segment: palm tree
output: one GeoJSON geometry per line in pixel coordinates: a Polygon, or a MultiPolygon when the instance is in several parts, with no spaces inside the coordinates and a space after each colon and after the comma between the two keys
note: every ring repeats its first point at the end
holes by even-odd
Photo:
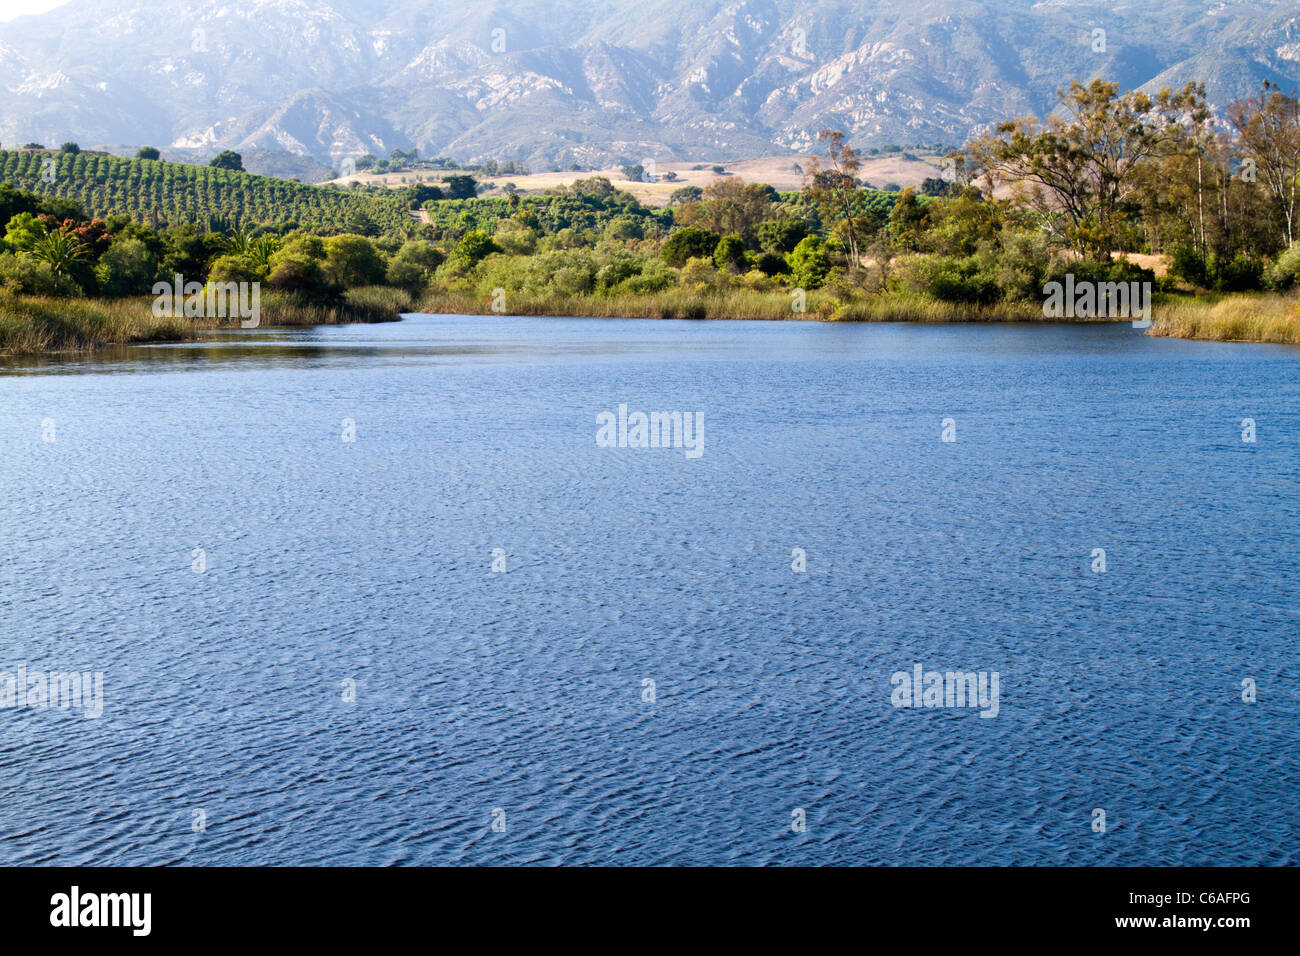
{"type": "Polygon", "coordinates": [[[66,275],[74,263],[84,258],[86,253],[85,247],[79,238],[69,231],[59,229],[51,231],[36,241],[27,254],[38,261],[47,263],[55,273],[66,275]]]}
{"type": "Polygon", "coordinates": [[[273,235],[262,235],[252,240],[248,245],[246,254],[259,268],[264,273],[269,271],[271,258],[277,250],[279,245],[279,238],[273,235]]]}
{"type": "Polygon", "coordinates": [[[232,227],[229,234],[224,240],[224,249],[227,253],[240,256],[244,256],[250,254],[250,247],[253,241],[252,230],[242,226],[232,227]]]}
{"type": "Polygon", "coordinates": [[[226,253],[246,258],[256,264],[265,272],[269,268],[270,260],[280,244],[278,237],[270,234],[255,236],[251,227],[240,226],[231,229],[223,244],[226,253]]]}

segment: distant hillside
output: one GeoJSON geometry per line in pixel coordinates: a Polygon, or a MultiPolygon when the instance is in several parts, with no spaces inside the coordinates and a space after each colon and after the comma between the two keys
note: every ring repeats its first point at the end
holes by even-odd
{"type": "Polygon", "coordinates": [[[1108,0],[495,0],[478,4],[449,0],[72,0],[47,14],[0,24],[0,143],[57,142],[76,136],[83,145],[129,143],[216,153],[223,149],[295,153],[337,170],[345,158],[412,148],[469,162],[517,160],[536,172],[722,157],[732,160],[807,152],[824,126],[844,129],[857,146],[957,145],[994,120],[1051,111],[1057,88],[1096,76],[1146,90],[1203,79],[1216,109],[1272,80],[1289,89],[1300,83],[1300,9],[1295,0],[1178,0],[1118,4],[1108,0]]]}
{"type": "Polygon", "coordinates": [[[411,221],[406,201],[396,192],[353,194],[233,171],[161,161],[139,160],[84,152],[76,155],[45,151],[0,151],[0,181],[34,193],[76,199],[94,216],[125,214],[149,224],[296,224],[305,229],[328,228],[356,231],[369,222],[382,231],[395,231],[411,221]]]}

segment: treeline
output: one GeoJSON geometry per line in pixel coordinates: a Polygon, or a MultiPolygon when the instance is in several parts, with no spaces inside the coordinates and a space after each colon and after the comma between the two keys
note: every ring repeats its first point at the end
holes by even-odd
{"type": "Polygon", "coordinates": [[[1154,96],[1135,91],[1121,95],[1118,85],[1096,80],[1086,86],[1077,82],[1061,93],[1058,112],[1043,123],[1030,119],[1009,120],[949,157],[957,180],[999,190],[1056,246],[1086,259],[1106,261],[1119,252],[1171,255],[1173,275],[1196,286],[1228,292],[1291,285],[1296,255],[1288,252],[1300,236],[1300,101],[1266,82],[1257,95],[1229,104],[1225,123],[1219,123],[1206,102],[1204,85],[1193,83],[1178,91],[1164,90],[1154,96]]]}
{"type": "Polygon", "coordinates": [[[16,190],[0,183],[0,223],[4,226],[0,249],[0,292],[19,296],[119,298],[152,294],[153,285],[182,276],[185,282],[261,282],[269,291],[317,305],[338,304],[350,290],[383,285],[402,290],[421,290],[445,256],[429,242],[378,239],[352,234],[321,236],[283,228],[231,228],[224,232],[200,231],[190,224],[156,229],[120,214],[102,218],[92,217],[71,200],[16,190]]]}

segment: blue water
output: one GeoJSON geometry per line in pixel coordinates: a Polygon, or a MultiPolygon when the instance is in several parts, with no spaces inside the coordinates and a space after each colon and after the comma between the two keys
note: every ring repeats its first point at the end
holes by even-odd
{"type": "Polygon", "coordinates": [[[1300,861],[1300,349],[1148,339],[1126,326],[930,326],[662,322],[418,316],[398,324],[229,334],[201,342],[0,365],[0,670],[102,671],[104,714],[32,707],[0,709],[0,864],[1294,864],[1300,861]],[[596,414],[619,407],[701,413],[705,451],[597,447],[596,414]],[[893,707],[891,675],[913,668],[999,673],[1000,710],[893,707]],[[1256,420],[1257,442],[1242,442],[1244,418],[1256,420]],[[941,442],[942,420],[954,420],[957,441],[941,442]],[[792,571],[793,549],[806,551],[806,573],[792,571]],[[1257,682],[1257,701],[1243,702],[1243,679],[1257,682]],[[1106,573],[1092,571],[1095,548],[1106,550],[1106,573]]]}

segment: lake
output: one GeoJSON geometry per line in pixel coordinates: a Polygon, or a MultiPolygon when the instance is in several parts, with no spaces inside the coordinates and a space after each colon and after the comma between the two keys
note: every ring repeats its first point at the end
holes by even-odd
{"type": "MultiPolygon", "coordinates": [[[[201,341],[0,363],[1,672],[12,675],[0,723],[0,864],[439,864],[1296,865],[1300,832],[1300,349],[1148,338],[1126,325],[911,326],[413,316],[397,324],[225,333],[201,341]],[[38,684],[52,674],[100,674],[103,708],[52,705],[19,693],[18,668],[38,684]],[[640,413],[676,412],[696,446],[639,447],[640,413]]],[[[655,439],[677,425],[656,415],[655,439]]]]}

